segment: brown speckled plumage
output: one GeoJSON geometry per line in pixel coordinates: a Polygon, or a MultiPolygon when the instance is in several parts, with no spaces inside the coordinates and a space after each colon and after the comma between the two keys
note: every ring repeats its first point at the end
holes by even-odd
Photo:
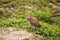
{"type": "Polygon", "coordinates": [[[39,22],[35,16],[34,18],[34,16],[30,14],[26,16],[28,21],[30,22],[30,24],[36,27],[40,27],[41,26],[39,22]]]}

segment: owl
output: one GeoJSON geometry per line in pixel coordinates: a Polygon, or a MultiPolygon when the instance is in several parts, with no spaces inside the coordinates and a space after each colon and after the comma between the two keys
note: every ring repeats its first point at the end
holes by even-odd
{"type": "Polygon", "coordinates": [[[34,16],[30,14],[26,16],[27,19],[30,23],[32,25],[35,27],[40,27],[41,26],[39,22],[35,16],[34,18],[34,16]]]}

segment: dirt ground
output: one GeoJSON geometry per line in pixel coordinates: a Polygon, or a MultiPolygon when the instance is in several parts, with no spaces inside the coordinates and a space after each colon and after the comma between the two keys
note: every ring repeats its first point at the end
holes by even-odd
{"type": "Polygon", "coordinates": [[[18,29],[11,27],[6,28],[2,29],[4,28],[0,28],[0,40],[46,40],[46,38],[42,36],[36,35],[33,33],[29,32],[25,29],[18,29]]]}

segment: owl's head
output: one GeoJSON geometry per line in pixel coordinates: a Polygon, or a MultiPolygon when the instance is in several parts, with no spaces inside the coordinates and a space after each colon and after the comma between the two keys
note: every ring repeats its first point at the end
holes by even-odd
{"type": "Polygon", "coordinates": [[[25,17],[29,20],[31,20],[32,17],[34,17],[30,14],[29,14],[25,17]]]}

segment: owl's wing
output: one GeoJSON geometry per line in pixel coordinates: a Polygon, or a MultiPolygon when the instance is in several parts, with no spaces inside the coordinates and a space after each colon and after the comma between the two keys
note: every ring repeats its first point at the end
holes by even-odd
{"type": "Polygon", "coordinates": [[[36,17],[33,17],[32,20],[35,21],[36,24],[38,22],[39,24],[39,22],[36,17]]]}
{"type": "Polygon", "coordinates": [[[32,25],[36,26],[40,25],[39,21],[34,17],[33,17],[30,22],[32,25]]]}

